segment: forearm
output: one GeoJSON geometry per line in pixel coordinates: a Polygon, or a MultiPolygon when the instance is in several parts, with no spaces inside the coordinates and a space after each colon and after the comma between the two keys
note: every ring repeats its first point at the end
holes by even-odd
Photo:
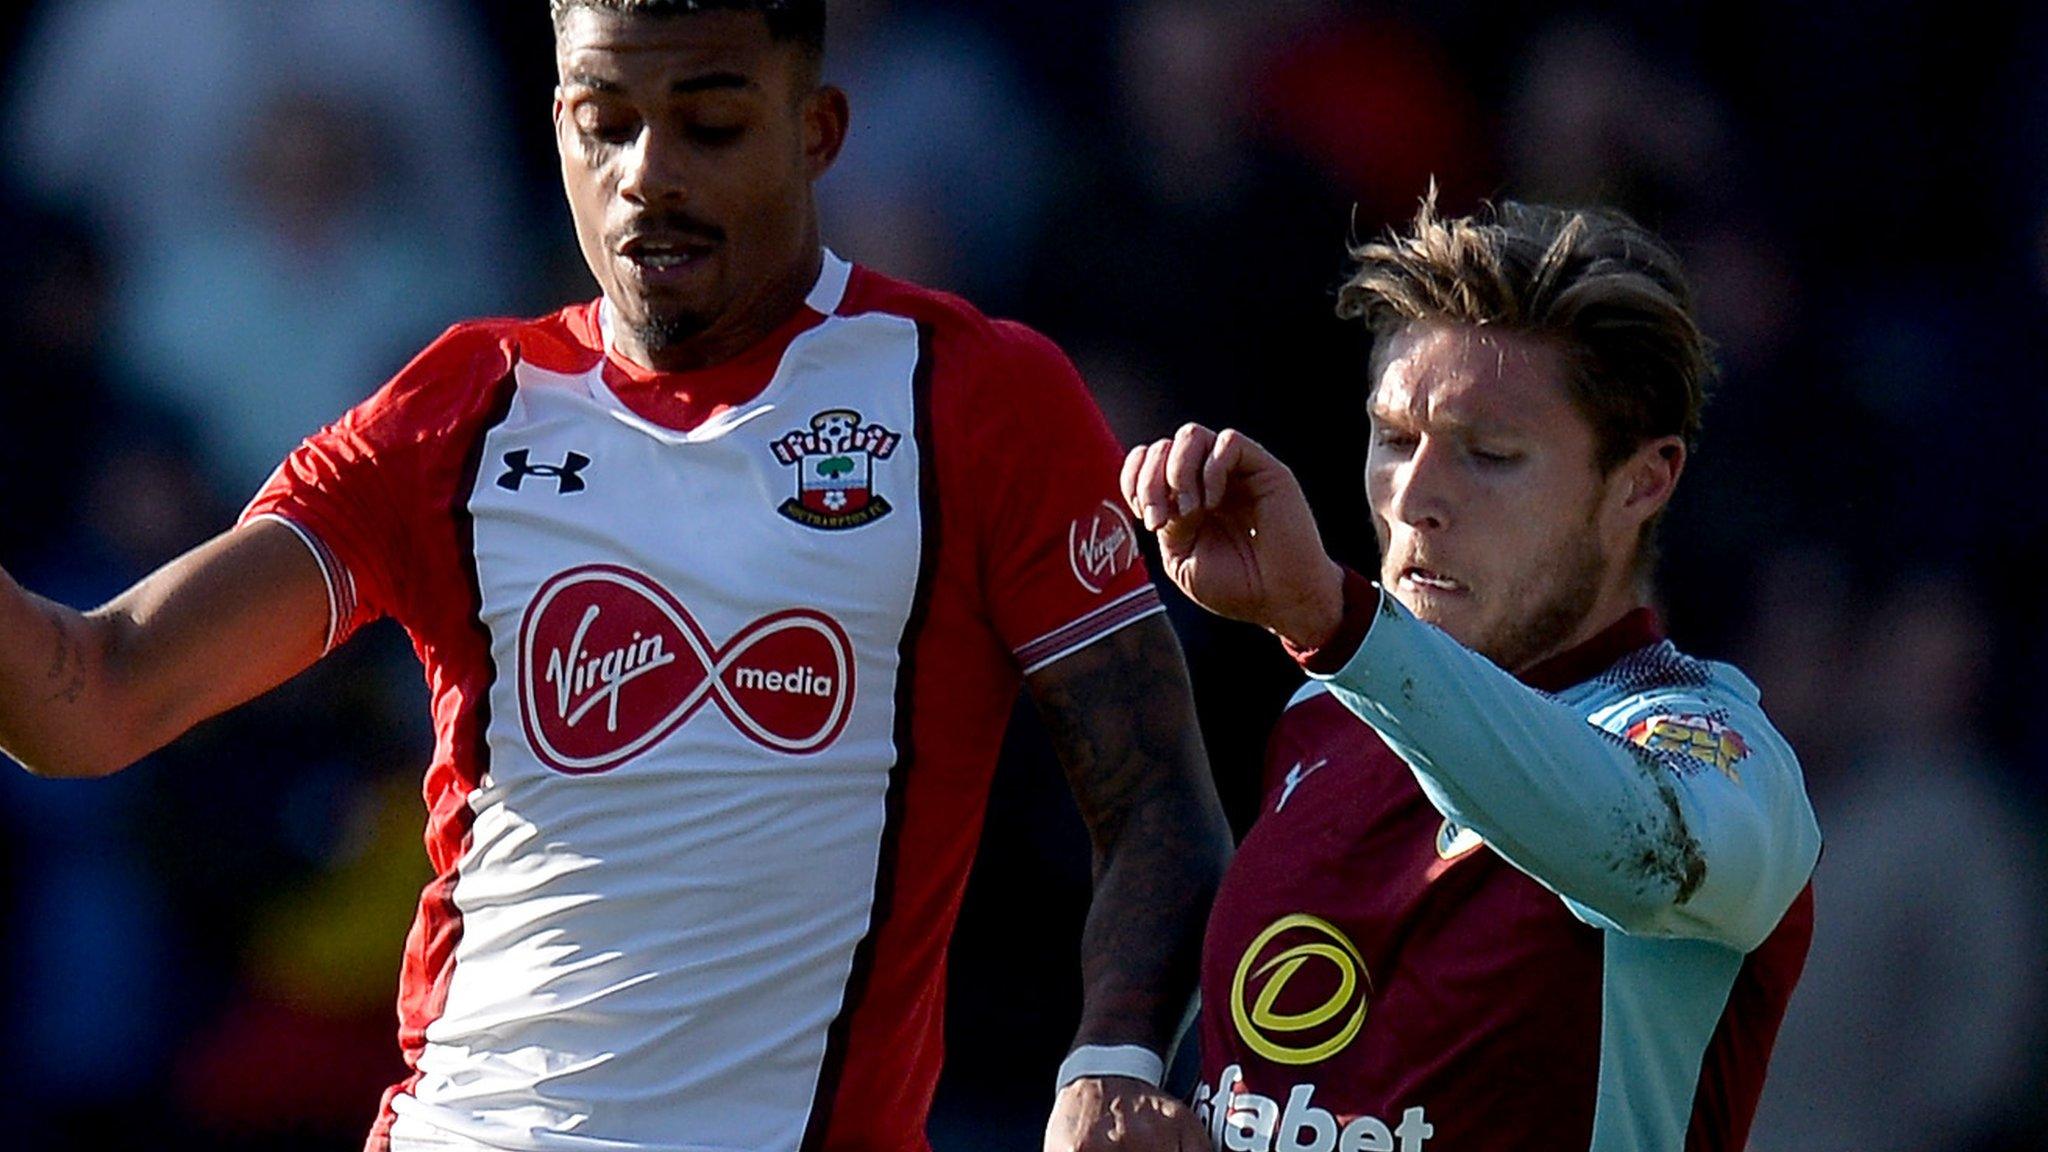
{"type": "Polygon", "coordinates": [[[1131,626],[1067,660],[1032,685],[1091,833],[1096,888],[1081,942],[1085,1001],[1076,1044],[1136,1044],[1164,1054],[1195,987],[1206,914],[1230,853],[1231,839],[1211,777],[1177,640],[1162,617],[1131,626]]]}
{"type": "Polygon", "coordinates": [[[1686,904],[1704,881],[1706,862],[1698,830],[1688,821],[1680,779],[1654,756],[1593,726],[1581,714],[1524,685],[1438,630],[1419,623],[1395,602],[1371,591],[1376,614],[1363,646],[1328,682],[1335,696],[1370,726],[1409,764],[1434,805],[1458,822],[1481,833],[1495,850],[1550,887],[1623,925],[1639,924],[1662,908],[1686,904]]]}
{"type": "Polygon", "coordinates": [[[1200,827],[1201,813],[1159,806],[1135,816],[1121,845],[1098,862],[1094,893],[1081,941],[1084,1005],[1074,1044],[1140,1045],[1170,1060],[1172,1041],[1198,983],[1200,949],[1207,916],[1228,855],[1228,837],[1191,837],[1191,829],[1200,827]]]}
{"type": "Polygon", "coordinates": [[[102,689],[108,632],[106,623],[28,592],[0,570],[0,748],[35,774],[64,777],[101,776],[119,768],[109,737],[121,726],[110,714],[102,689]]]}
{"type": "Polygon", "coordinates": [[[1632,933],[1708,940],[1746,951],[1762,943],[1811,876],[1821,842],[1793,754],[1757,706],[1754,691],[1736,691],[1702,670],[1692,679],[1609,694],[1591,713],[1529,688],[1373,590],[1376,617],[1355,655],[1330,681],[1331,691],[1406,760],[1433,805],[1481,834],[1497,853],[1574,903],[1588,919],[1632,933]],[[1740,770],[1641,746],[1619,734],[1636,722],[1669,711],[1722,717],[1741,734],[1740,770]]]}
{"type": "Polygon", "coordinates": [[[221,536],[161,569],[100,610],[85,614],[33,595],[0,572],[0,748],[39,775],[86,778],[110,774],[164,745],[197,723],[279,684],[317,659],[323,650],[328,608],[324,581],[310,553],[287,529],[274,525],[256,525],[221,536]]]}

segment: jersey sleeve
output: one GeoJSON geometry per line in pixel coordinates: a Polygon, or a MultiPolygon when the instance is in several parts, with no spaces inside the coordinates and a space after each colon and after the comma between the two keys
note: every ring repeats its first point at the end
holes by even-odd
{"type": "Polygon", "coordinates": [[[303,541],[318,563],[328,587],[330,616],[326,647],[331,651],[362,627],[386,615],[402,615],[407,588],[404,558],[418,553],[418,535],[436,490],[437,457],[460,439],[451,434],[465,411],[488,390],[482,386],[510,369],[509,353],[492,332],[459,326],[439,339],[374,395],[292,451],[243,511],[240,524],[269,520],[283,524],[303,541]]]}
{"type": "Polygon", "coordinates": [[[1038,671],[1141,619],[1164,611],[1139,550],[1136,531],[1121,501],[1118,483],[1122,452],[1089,391],[1068,358],[1051,341],[1021,325],[999,323],[974,396],[973,431],[964,438],[966,471],[953,473],[972,503],[985,602],[995,630],[1026,674],[1038,671]]]}
{"type": "Polygon", "coordinates": [[[387,614],[391,601],[389,577],[381,558],[396,551],[386,540],[396,535],[385,513],[390,507],[372,449],[351,428],[346,418],[308,438],[286,458],[242,513],[240,524],[274,521],[291,530],[315,557],[327,589],[329,614],[325,651],[332,651],[362,627],[387,614]]]}
{"type": "Polygon", "coordinates": [[[1636,935],[1702,939],[1747,952],[1762,943],[1806,885],[1819,855],[1820,835],[1792,752],[1761,712],[1753,692],[1719,678],[1627,694],[1588,718],[1555,697],[1532,689],[1435,628],[1419,621],[1392,597],[1366,584],[1372,621],[1354,657],[1326,680],[1336,697],[1377,732],[1410,767],[1432,803],[1450,818],[1476,831],[1504,858],[1557,893],[1588,923],[1636,935]]]}

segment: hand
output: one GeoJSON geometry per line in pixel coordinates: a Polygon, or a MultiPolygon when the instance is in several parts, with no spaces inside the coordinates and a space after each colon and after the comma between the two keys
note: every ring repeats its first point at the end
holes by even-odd
{"type": "Polygon", "coordinates": [[[1145,1081],[1120,1076],[1080,1077],[1060,1092],[1047,1127],[1043,1152],[1211,1152],[1209,1137],[1186,1104],[1145,1081]]]}
{"type": "Polygon", "coordinates": [[[1264,448],[1234,429],[1218,433],[1190,423],[1173,438],[1131,450],[1121,476],[1124,498],[1148,530],[1156,531],[1166,574],[1189,598],[1215,614],[1265,627],[1300,650],[1321,647],[1335,634],[1343,615],[1343,570],[1325,552],[1308,502],[1292,472],[1264,448]]]}

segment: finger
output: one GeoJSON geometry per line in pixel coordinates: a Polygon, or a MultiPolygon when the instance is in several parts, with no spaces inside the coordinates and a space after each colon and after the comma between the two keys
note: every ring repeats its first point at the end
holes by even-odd
{"type": "Polygon", "coordinates": [[[1168,483],[1174,498],[1174,514],[1184,516],[1198,508],[1206,506],[1203,497],[1203,465],[1215,440],[1215,433],[1201,425],[1192,423],[1182,427],[1175,437],[1167,461],[1168,483]]]}
{"type": "Polygon", "coordinates": [[[1142,511],[1138,487],[1139,478],[1147,453],[1147,445],[1139,445],[1131,449],[1126,455],[1120,473],[1120,489],[1122,496],[1133,515],[1142,518],[1142,511]]]}
{"type": "Polygon", "coordinates": [[[1170,499],[1166,468],[1171,441],[1160,440],[1148,446],[1138,479],[1138,498],[1141,516],[1148,531],[1156,531],[1168,522],[1170,499]]]}
{"type": "Polygon", "coordinates": [[[1214,441],[1202,467],[1206,507],[1212,510],[1220,506],[1229,490],[1231,476],[1242,464],[1246,444],[1250,443],[1249,439],[1234,429],[1225,429],[1214,441]]]}

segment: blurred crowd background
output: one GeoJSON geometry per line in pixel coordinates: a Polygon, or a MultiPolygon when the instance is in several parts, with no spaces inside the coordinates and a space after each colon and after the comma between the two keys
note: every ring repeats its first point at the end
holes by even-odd
{"type": "MultiPolygon", "coordinates": [[[[1827,838],[1814,951],[1782,1036],[1752,1145],[1761,1152],[2048,1148],[2048,893],[2041,845],[2048,767],[2044,351],[2048,352],[2048,11],[1946,0],[1672,0],[1555,5],[1452,0],[1045,0],[1035,3],[837,3],[828,73],[850,91],[857,121],[843,162],[821,185],[834,247],[883,271],[949,288],[1047,331],[1075,355],[1126,442],[1194,420],[1245,427],[1296,465],[1342,558],[1373,564],[1360,480],[1364,341],[1331,313],[1348,242],[1408,217],[1433,178],[1454,211],[1503,197],[1622,206],[1672,239],[1686,256],[1725,375],[1667,535],[1663,608],[1682,645],[1747,668],[1801,754],[1827,838]]],[[[576,254],[552,159],[550,26],[541,0],[65,0],[7,8],[0,158],[0,563],[40,592],[87,607],[221,528],[296,440],[369,393],[450,321],[482,313],[536,314],[595,294],[576,254]]],[[[392,1001],[400,943],[427,866],[419,843],[426,696],[404,640],[386,624],[294,684],[107,782],[66,786],[0,772],[0,1092],[14,1149],[344,1149],[359,1146],[381,1088],[398,1076],[392,1001]]],[[[1075,941],[1087,894],[1086,840],[1027,708],[1020,708],[953,958],[950,1062],[932,1132],[941,1152],[1034,1147],[1078,1000],[1075,941]]],[[[1175,597],[1221,788],[1242,831],[1264,736],[1296,679],[1267,638],[1201,618],[1175,597]]]]}

